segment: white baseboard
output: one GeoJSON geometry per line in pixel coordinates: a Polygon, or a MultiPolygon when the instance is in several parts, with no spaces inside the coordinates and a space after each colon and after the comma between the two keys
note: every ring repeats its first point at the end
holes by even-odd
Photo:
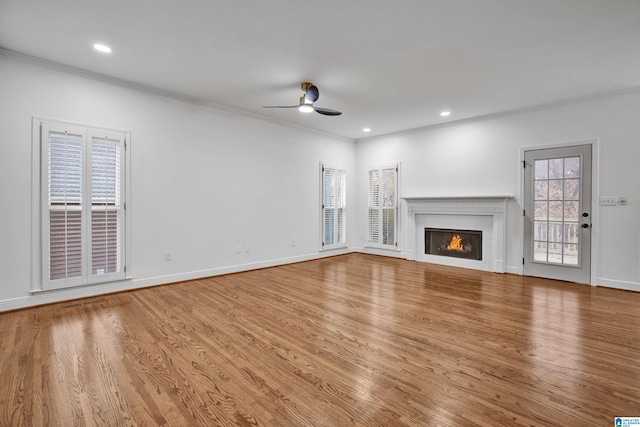
{"type": "Polygon", "coordinates": [[[522,275],[523,273],[522,268],[518,266],[506,266],[505,270],[505,274],[506,273],[517,275],[522,275]]]}
{"type": "Polygon", "coordinates": [[[397,250],[388,249],[384,249],[369,247],[359,247],[352,250],[355,252],[373,255],[378,255],[404,259],[408,259],[408,254],[404,252],[397,250]]]}
{"type": "Polygon", "coordinates": [[[640,292],[640,282],[632,282],[616,280],[600,278],[596,278],[596,286],[600,286],[633,291],[640,292]]]}
{"type": "Polygon", "coordinates": [[[184,281],[252,270],[312,260],[354,252],[351,248],[343,248],[334,250],[276,259],[196,271],[139,279],[130,279],[108,283],[34,292],[27,296],[2,300],[0,302],[0,312],[60,302],[82,298],[93,297],[107,294],[184,281]]]}
{"type": "MultiPolygon", "coordinates": [[[[359,247],[357,248],[345,248],[302,255],[215,268],[163,276],[159,276],[141,279],[125,280],[117,282],[46,291],[39,291],[23,297],[0,300],[0,312],[77,299],[90,297],[160,285],[203,278],[289,264],[356,252],[368,254],[407,259],[407,253],[374,248],[359,247]]],[[[597,278],[596,285],[613,288],[640,292],[640,283],[601,278],[597,278]]],[[[515,266],[507,266],[505,272],[522,276],[522,268],[515,266]]]]}

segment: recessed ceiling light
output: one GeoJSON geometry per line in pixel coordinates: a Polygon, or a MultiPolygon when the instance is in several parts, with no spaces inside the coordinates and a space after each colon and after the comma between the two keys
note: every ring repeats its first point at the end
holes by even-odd
{"type": "Polygon", "coordinates": [[[103,44],[94,44],[93,47],[97,50],[104,53],[111,53],[112,49],[109,47],[103,44]]]}
{"type": "Polygon", "coordinates": [[[371,128],[365,127],[364,129],[363,127],[363,132],[370,132],[371,130],[371,128]]]}
{"type": "Polygon", "coordinates": [[[440,116],[445,117],[449,116],[452,113],[449,111],[442,111],[440,114],[440,116]]]}

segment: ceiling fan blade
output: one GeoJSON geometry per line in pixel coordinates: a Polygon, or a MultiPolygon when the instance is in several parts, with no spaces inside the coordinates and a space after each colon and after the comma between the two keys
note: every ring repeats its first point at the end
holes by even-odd
{"type": "Polygon", "coordinates": [[[264,106],[261,108],[297,108],[301,105],[294,105],[292,106],[264,106]]]}
{"type": "Polygon", "coordinates": [[[312,85],[306,90],[305,95],[305,100],[310,103],[312,103],[316,101],[319,97],[319,91],[317,87],[313,85],[312,85]]]}
{"type": "Polygon", "coordinates": [[[342,114],[342,112],[335,110],[326,108],[316,107],[314,105],[314,109],[317,113],[329,116],[337,116],[342,114]]]}

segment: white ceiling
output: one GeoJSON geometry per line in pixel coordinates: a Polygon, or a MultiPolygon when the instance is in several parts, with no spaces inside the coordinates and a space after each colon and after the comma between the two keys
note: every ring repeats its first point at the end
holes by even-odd
{"type": "Polygon", "coordinates": [[[640,86],[640,0],[320,0],[189,0],[185,1],[149,0],[0,0],[0,47],[144,85],[194,99],[339,136],[356,139],[440,123],[535,106],[640,86]],[[321,89],[316,105],[343,111],[343,116],[335,117],[301,113],[294,109],[263,109],[262,105],[294,105],[299,101],[301,81],[311,81],[321,89]],[[98,41],[110,45],[114,52],[102,55],[91,47],[98,41]],[[446,108],[453,113],[446,119],[438,115],[446,108]],[[369,135],[362,132],[363,126],[373,128],[369,135]]]}

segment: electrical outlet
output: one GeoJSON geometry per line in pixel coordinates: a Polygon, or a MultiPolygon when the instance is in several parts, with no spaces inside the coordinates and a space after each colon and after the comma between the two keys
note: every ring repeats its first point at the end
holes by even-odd
{"type": "Polygon", "coordinates": [[[167,261],[171,261],[172,259],[172,255],[171,251],[166,250],[164,254],[165,255],[164,260],[167,261]]]}
{"type": "Polygon", "coordinates": [[[600,197],[599,202],[600,206],[615,206],[617,203],[617,197],[600,197]]]}
{"type": "Polygon", "coordinates": [[[623,206],[627,206],[628,203],[627,198],[628,197],[619,197],[618,200],[618,205],[623,206]]]}
{"type": "Polygon", "coordinates": [[[296,245],[296,241],[295,239],[291,239],[291,247],[295,247],[296,245]]]}

